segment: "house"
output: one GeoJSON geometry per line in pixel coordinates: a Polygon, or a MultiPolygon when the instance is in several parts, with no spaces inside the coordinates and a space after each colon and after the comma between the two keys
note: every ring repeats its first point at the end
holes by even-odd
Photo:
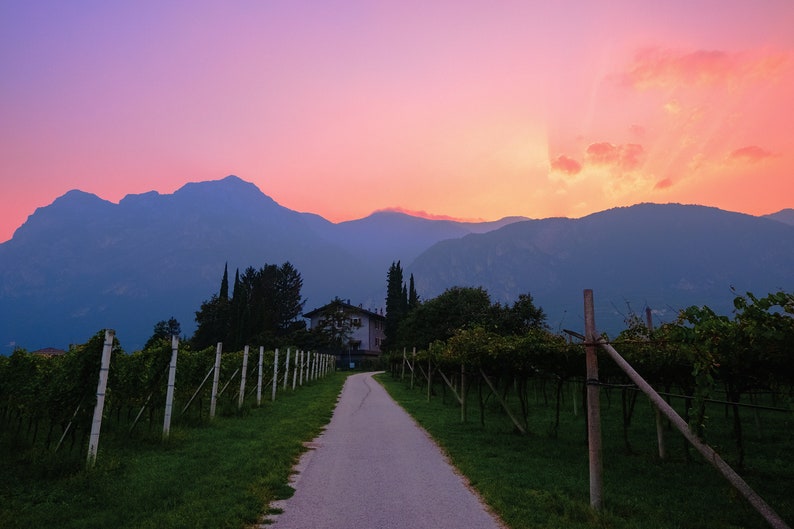
{"type": "Polygon", "coordinates": [[[361,305],[357,306],[352,305],[349,300],[345,302],[337,299],[324,306],[305,313],[304,317],[310,320],[309,329],[318,329],[329,316],[329,311],[340,311],[344,314],[344,318],[351,324],[346,350],[328,351],[328,353],[337,355],[337,367],[348,368],[359,368],[365,360],[378,358],[381,354],[381,345],[385,338],[385,317],[382,310],[380,312],[364,309],[361,305]]]}

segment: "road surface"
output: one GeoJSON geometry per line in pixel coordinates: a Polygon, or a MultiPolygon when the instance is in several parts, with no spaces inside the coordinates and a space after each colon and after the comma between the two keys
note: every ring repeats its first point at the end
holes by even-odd
{"type": "Polygon", "coordinates": [[[293,486],[296,490],[293,497],[272,505],[284,510],[282,514],[271,517],[274,529],[423,529],[504,529],[497,518],[488,512],[479,499],[467,486],[464,478],[458,475],[432,440],[372,377],[372,373],[355,374],[347,379],[331,421],[322,435],[310,444],[311,449],[300,461],[293,486]]]}

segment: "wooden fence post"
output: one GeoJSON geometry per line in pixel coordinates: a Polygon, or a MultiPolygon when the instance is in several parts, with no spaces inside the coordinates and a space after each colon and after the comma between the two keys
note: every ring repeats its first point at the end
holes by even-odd
{"type": "Polygon", "coordinates": [[[172,335],[172,352],[171,361],[169,367],[168,383],[167,390],[163,429],[163,438],[168,439],[170,432],[170,426],[172,414],[174,394],[175,377],[178,351],[179,340],[177,335],[172,335]]]}
{"type": "Polygon", "coordinates": [[[87,460],[87,465],[90,469],[95,465],[101,427],[108,376],[110,359],[115,335],[115,331],[108,328],[105,332],[105,338],[101,360],[96,393],[96,399],[89,441],[87,460]]]}
{"type": "Polygon", "coordinates": [[[222,342],[217,342],[216,355],[214,370],[213,382],[210,405],[210,419],[214,418],[216,410],[218,389],[221,363],[222,342]]]}
{"type": "Polygon", "coordinates": [[[590,505],[597,510],[601,510],[603,505],[602,498],[603,487],[602,472],[601,428],[600,413],[600,391],[598,375],[597,353],[596,340],[597,340],[594,313],[593,293],[592,289],[585,289],[584,294],[585,338],[587,381],[587,396],[588,438],[590,485],[590,505]]]}

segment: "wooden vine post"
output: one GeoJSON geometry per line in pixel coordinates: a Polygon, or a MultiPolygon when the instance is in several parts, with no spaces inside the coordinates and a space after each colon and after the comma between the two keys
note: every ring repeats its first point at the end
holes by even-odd
{"type": "Polygon", "coordinates": [[[171,338],[172,344],[172,354],[169,369],[165,411],[164,415],[163,432],[163,439],[167,440],[170,434],[170,428],[173,406],[176,368],[179,342],[178,336],[173,334],[171,338]]]}
{"type": "Polygon", "coordinates": [[[593,293],[592,289],[585,289],[584,295],[586,369],[587,405],[588,440],[590,487],[590,505],[597,510],[601,510],[603,505],[602,496],[603,489],[602,470],[601,428],[600,411],[600,391],[598,375],[597,352],[597,340],[594,313],[593,293]]]}
{"type": "Polygon", "coordinates": [[[87,465],[89,469],[95,466],[104,407],[105,395],[107,384],[110,360],[115,333],[112,329],[105,330],[105,338],[101,360],[96,393],[96,401],[89,440],[89,444],[87,458],[87,465]]]}

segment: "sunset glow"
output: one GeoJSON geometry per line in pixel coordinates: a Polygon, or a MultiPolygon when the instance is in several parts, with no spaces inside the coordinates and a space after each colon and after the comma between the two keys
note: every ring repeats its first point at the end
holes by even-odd
{"type": "Polygon", "coordinates": [[[430,218],[494,220],[507,216],[577,217],[612,207],[645,202],[695,203],[759,215],[794,206],[794,7],[789,0],[750,2],[593,2],[235,2],[12,2],[0,2],[0,241],[6,241],[35,209],[76,188],[116,202],[129,193],[172,192],[188,182],[220,179],[232,173],[252,183],[285,207],[318,214],[334,222],[360,218],[379,210],[409,211],[430,218]]]}

